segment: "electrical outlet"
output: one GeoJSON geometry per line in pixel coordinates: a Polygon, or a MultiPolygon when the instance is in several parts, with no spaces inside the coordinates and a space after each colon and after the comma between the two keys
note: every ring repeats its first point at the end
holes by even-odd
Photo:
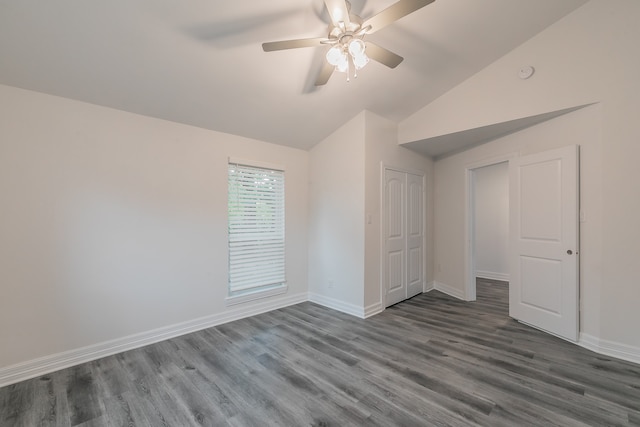
{"type": "Polygon", "coordinates": [[[437,265],[437,271],[440,272],[442,271],[441,265],[439,262],[437,265]]]}
{"type": "Polygon", "coordinates": [[[334,285],[334,283],[333,279],[329,279],[328,283],[328,287],[329,289],[333,289],[334,285]]]}

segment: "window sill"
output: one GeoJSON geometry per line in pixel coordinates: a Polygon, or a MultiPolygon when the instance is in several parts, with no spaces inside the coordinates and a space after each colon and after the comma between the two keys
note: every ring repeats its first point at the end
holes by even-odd
{"type": "Polygon", "coordinates": [[[288,289],[288,285],[286,283],[281,285],[267,289],[259,290],[245,293],[233,296],[230,296],[225,299],[225,305],[230,306],[268,297],[274,296],[286,293],[288,289]]]}

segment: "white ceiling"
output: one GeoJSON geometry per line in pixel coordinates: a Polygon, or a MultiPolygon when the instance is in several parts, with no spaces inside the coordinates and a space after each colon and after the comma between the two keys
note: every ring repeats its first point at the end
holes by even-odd
{"type": "MultiPolygon", "coordinates": [[[[394,71],[373,61],[360,72],[358,78],[347,83],[344,74],[334,73],[328,84],[316,90],[313,84],[326,48],[311,48],[265,53],[260,49],[263,41],[326,36],[328,18],[321,0],[280,0],[244,2],[229,0],[120,0],[98,1],[66,0],[0,0],[0,83],[84,101],[119,109],[307,150],[364,109],[399,122],[579,6],[587,0],[439,0],[370,36],[371,40],[406,58],[394,71]]],[[[352,12],[366,18],[393,4],[395,0],[352,0],[352,12]]]]}

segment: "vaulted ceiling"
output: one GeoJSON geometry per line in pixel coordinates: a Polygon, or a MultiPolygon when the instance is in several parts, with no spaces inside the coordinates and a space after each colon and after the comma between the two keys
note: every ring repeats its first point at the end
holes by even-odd
{"type": "MultiPolygon", "coordinates": [[[[334,73],[327,85],[316,89],[313,84],[327,48],[310,48],[264,53],[261,42],[288,39],[326,36],[329,19],[322,0],[280,0],[244,2],[229,0],[139,0],[81,1],[0,0],[0,83],[183,123],[307,150],[364,109],[399,122],[587,1],[585,0],[438,0],[372,35],[369,39],[406,58],[395,70],[372,61],[349,83],[344,74],[334,73]]],[[[396,0],[352,0],[352,11],[366,19],[393,4],[396,0]]]]}

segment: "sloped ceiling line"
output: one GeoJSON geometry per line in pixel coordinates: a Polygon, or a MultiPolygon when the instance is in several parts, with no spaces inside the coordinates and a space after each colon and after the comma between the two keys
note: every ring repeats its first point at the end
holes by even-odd
{"type": "Polygon", "coordinates": [[[558,117],[594,104],[594,102],[553,111],[485,125],[444,134],[404,143],[400,145],[437,160],[469,149],[552,119],[558,117]]]}

